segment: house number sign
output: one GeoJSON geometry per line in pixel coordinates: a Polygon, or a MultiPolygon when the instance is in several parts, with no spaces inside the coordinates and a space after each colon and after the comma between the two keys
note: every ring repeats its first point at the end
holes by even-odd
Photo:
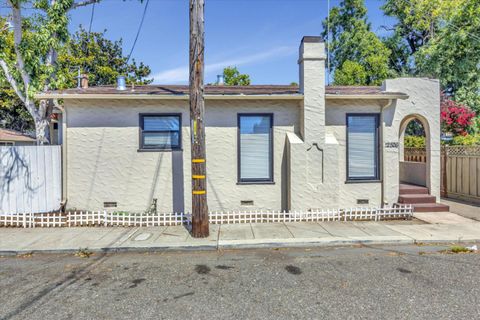
{"type": "Polygon", "coordinates": [[[397,142],[386,142],[385,145],[386,148],[397,148],[399,147],[399,143],[397,142]]]}

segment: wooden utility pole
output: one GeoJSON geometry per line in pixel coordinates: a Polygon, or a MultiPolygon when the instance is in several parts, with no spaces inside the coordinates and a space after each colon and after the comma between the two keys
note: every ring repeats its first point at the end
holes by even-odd
{"type": "Polygon", "coordinates": [[[204,0],[190,0],[190,52],[189,56],[190,62],[190,74],[189,78],[190,92],[191,144],[192,172],[192,235],[199,238],[208,237],[209,233],[208,208],[207,204],[206,183],[206,163],[205,134],[204,115],[205,111],[204,100],[204,0]]]}

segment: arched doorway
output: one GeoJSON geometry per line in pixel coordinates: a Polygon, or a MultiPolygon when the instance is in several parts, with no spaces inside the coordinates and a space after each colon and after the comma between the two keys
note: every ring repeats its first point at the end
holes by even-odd
{"type": "Polygon", "coordinates": [[[418,115],[410,115],[404,118],[400,127],[399,148],[399,156],[400,184],[408,184],[428,188],[430,191],[430,181],[429,177],[430,169],[430,132],[427,120],[418,115]]]}

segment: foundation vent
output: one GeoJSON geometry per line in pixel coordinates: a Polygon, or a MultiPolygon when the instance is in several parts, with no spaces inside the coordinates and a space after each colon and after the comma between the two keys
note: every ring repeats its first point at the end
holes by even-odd
{"type": "Polygon", "coordinates": [[[116,208],[117,206],[117,202],[104,202],[104,208],[116,208]]]}
{"type": "Polygon", "coordinates": [[[241,205],[244,206],[252,206],[254,205],[254,201],[252,200],[241,200],[241,205]]]}
{"type": "Polygon", "coordinates": [[[369,204],[369,199],[357,199],[357,204],[369,204]]]}

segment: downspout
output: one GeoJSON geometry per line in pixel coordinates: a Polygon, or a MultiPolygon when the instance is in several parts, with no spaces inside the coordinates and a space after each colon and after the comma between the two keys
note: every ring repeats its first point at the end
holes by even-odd
{"type": "Polygon", "coordinates": [[[381,166],[382,170],[381,175],[381,208],[385,207],[385,193],[384,189],[385,183],[385,151],[384,130],[385,125],[384,116],[384,110],[392,105],[393,101],[393,99],[389,99],[387,103],[383,106],[381,106],[381,111],[380,115],[381,121],[380,133],[381,143],[381,166]]]}
{"type": "Polygon", "coordinates": [[[61,156],[62,172],[62,190],[61,211],[63,211],[66,209],[67,199],[67,142],[67,114],[65,106],[58,103],[58,100],[54,99],[54,103],[55,107],[59,109],[62,113],[62,137],[61,150],[62,158],[61,156]]]}

